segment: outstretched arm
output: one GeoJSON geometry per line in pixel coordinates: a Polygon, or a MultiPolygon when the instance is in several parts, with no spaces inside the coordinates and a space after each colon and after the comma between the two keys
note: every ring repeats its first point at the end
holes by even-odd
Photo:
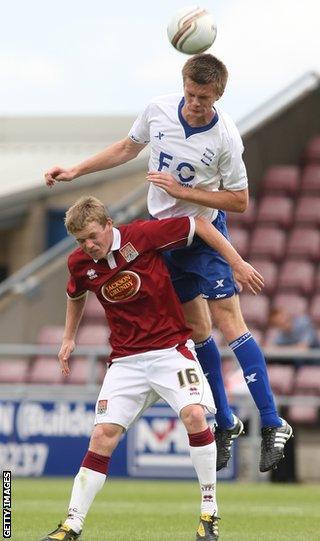
{"type": "Polygon", "coordinates": [[[45,173],[45,180],[48,187],[52,187],[57,182],[63,181],[67,182],[86,174],[112,168],[127,162],[136,157],[146,145],[137,143],[136,143],[128,137],[119,141],[106,148],[102,151],[77,165],[69,168],[63,168],[59,166],[54,166],[45,173]]]}
{"type": "Polygon", "coordinates": [[[233,270],[235,280],[242,285],[247,287],[253,294],[259,293],[264,285],[264,280],[261,274],[253,267],[249,263],[245,262],[239,254],[233,247],[229,241],[205,218],[195,218],[195,231],[209,246],[213,248],[221,254],[231,266],[233,270]]]}
{"type": "Polygon", "coordinates": [[[72,299],[68,298],[67,301],[65,328],[63,340],[58,356],[62,373],[64,375],[69,375],[70,371],[68,362],[71,354],[75,347],[75,338],[77,330],[81,320],[84,308],[86,301],[86,294],[84,296],[78,299],[72,299]]]}

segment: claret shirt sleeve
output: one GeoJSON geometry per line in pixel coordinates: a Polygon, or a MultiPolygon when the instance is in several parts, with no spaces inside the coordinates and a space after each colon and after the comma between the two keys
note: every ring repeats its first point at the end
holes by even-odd
{"type": "Polygon", "coordinates": [[[81,280],[77,279],[76,275],[73,271],[73,266],[69,257],[68,263],[69,273],[70,273],[66,289],[67,297],[72,300],[76,300],[81,298],[85,296],[87,293],[87,291],[83,284],[81,284],[81,280]]]}
{"type": "Polygon", "coordinates": [[[150,248],[161,251],[169,250],[181,247],[189,246],[193,240],[195,232],[195,222],[193,217],[181,217],[177,218],[171,218],[159,220],[152,220],[141,223],[141,228],[148,241],[150,248]]]}

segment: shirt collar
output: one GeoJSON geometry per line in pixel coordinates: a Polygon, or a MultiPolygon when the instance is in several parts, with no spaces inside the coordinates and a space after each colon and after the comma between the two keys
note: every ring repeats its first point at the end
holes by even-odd
{"type": "MultiPolygon", "coordinates": [[[[106,254],[105,259],[107,259],[108,255],[115,251],[119,249],[121,244],[121,235],[120,231],[116,228],[113,227],[113,239],[111,247],[108,253],[106,254]]],[[[94,262],[96,263],[99,261],[94,259],[94,262]]]]}

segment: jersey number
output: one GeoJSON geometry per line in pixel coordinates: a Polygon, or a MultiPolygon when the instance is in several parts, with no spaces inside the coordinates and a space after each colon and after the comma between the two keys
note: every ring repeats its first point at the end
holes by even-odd
{"type": "Polygon", "coordinates": [[[199,378],[195,369],[194,368],[190,368],[188,369],[179,371],[177,374],[178,376],[180,387],[184,387],[188,384],[192,384],[195,385],[199,384],[199,378]]]}

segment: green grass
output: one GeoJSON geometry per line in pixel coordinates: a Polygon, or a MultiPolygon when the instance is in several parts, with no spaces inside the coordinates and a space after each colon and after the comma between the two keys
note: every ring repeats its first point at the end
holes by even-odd
{"type": "MultiPolygon", "coordinates": [[[[87,518],[81,541],[194,541],[199,511],[199,495],[197,482],[179,482],[120,480],[110,479],[96,499],[87,518]]],[[[252,485],[239,483],[233,484],[221,483],[218,488],[220,524],[220,541],[320,541],[320,521],[319,517],[320,487],[313,485],[289,485],[267,484],[252,485]]],[[[64,520],[72,483],[72,479],[43,479],[17,479],[13,481],[12,494],[12,541],[36,541],[49,531],[53,530],[60,519],[64,520]]]]}

